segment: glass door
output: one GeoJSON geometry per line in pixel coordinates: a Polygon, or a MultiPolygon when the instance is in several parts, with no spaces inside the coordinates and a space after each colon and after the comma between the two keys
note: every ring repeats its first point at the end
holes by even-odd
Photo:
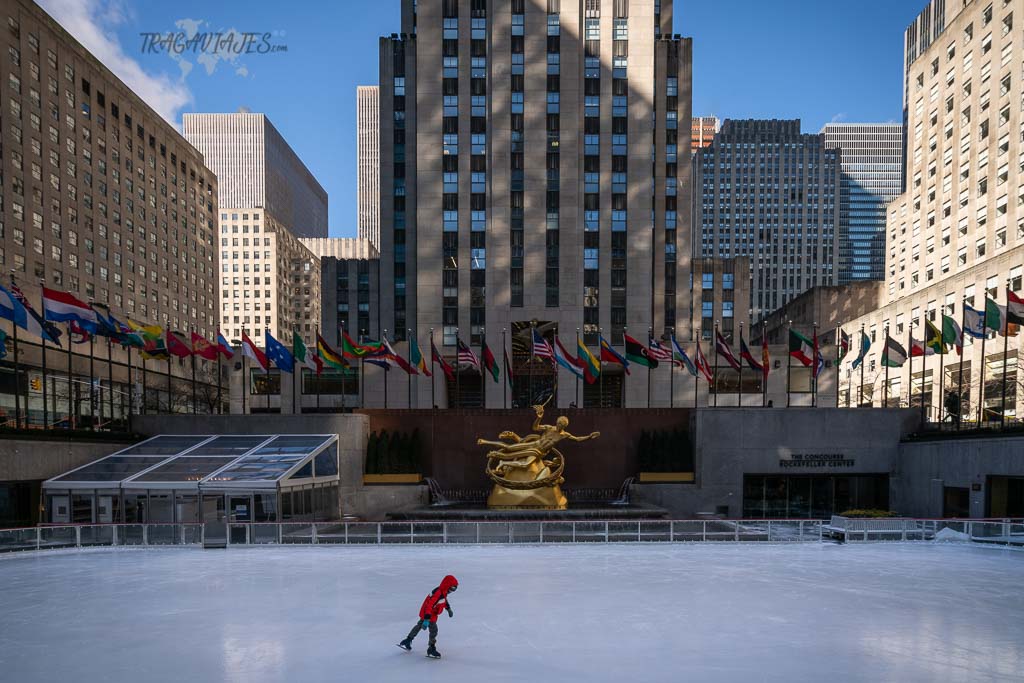
{"type": "Polygon", "coordinates": [[[202,499],[202,520],[205,526],[204,546],[223,547],[227,542],[227,527],[225,499],[224,494],[203,494],[202,499]]]}

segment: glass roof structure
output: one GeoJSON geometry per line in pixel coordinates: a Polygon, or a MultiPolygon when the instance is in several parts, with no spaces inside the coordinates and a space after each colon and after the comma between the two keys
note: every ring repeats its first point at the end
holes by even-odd
{"type": "Polygon", "coordinates": [[[338,438],[336,434],[290,435],[158,435],[44,482],[43,489],[157,489],[270,489],[338,478],[338,438]]]}

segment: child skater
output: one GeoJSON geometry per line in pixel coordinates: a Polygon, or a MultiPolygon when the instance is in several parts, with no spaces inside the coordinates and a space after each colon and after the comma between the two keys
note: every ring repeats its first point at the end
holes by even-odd
{"type": "Polygon", "coordinates": [[[436,648],[436,640],[438,631],[437,620],[442,610],[447,610],[450,619],[454,615],[447,596],[458,588],[458,582],[454,576],[449,575],[444,577],[440,585],[429,594],[422,604],[419,614],[419,620],[405,639],[397,645],[407,651],[411,651],[411,642],[421,630],[429,629],[429,640],[426,656],[432,658],[439,659],[441,655],[436,648]]]}

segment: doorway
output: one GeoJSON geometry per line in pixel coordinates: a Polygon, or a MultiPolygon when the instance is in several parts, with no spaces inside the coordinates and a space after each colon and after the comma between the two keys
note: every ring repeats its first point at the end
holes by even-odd
{"type": "Polygon", "coordinates": [[[970,515],[970,490],[966,487],[950,487],[946,486],[944,490],[943,518],[968,518],[970,515]]]}
{"type": "Polygon", "coordinates": [[[204,547],[226,547],[227,541],[227,531],[225,498],[223,494],[202,495],[202,519],[205,526],[204,547]]]}

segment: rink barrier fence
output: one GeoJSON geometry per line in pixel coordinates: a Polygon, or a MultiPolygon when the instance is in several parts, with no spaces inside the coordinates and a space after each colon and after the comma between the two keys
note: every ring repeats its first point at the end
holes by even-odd
{"type": "MultiPolygon", "coordinates": [[[[622,543],[745,542],[799,543],[826,541],[831,521],[821,520],[710,520],[578,521],[339,522],[308,523],[228,523],[226,530],[226,545],[302,545],[467,544],[622,543]]],[[[224,533],[207,539],[205,524],[121,524],[45,526],[0,530],[0,552],[28,551],[67,548],[186,545],[202,547],[206,541],[224,540],[224,533]]],[[[1024,519],[971,520],[957,519],[874,519],[849,521],[843,530],[846,542],[909,541],[931,541],[942,528],[965,534],[971,541],[1024,545],[1024,519]]]]}

